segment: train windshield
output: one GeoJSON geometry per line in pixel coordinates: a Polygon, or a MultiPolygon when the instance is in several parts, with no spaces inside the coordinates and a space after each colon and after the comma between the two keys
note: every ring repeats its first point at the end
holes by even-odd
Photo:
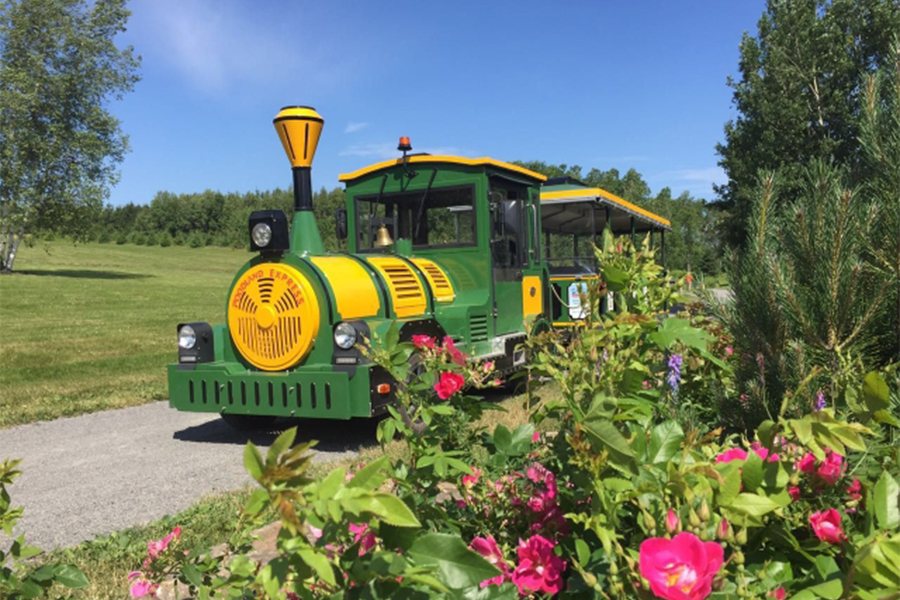
{"type": "Polygon", "coordinates": [[[429,248],[471,246],[476,244],[476,231],[474,199],[475,195],[474,186],[454,186],[426,190],[356,197],[356,220],[359,239],[358,248],[362,250],[378,249],[375,244],[379,228],[384,224],[394,240],[403,238],[412,240],[414,248],[429,248]]]}

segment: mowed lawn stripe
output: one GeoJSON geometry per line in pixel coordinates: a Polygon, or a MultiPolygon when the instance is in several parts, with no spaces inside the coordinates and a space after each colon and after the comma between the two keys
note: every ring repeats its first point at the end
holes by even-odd
{"type": "Polygon", "coordinates": [[[253,255],[246,251],[217,248],[158,247],[106,244],[74,245],[60,241],[21,250],[16,265],[18,273],[0,276],[0,427],[112,408],[129,406],[166,398],[165,366],[176,358],[175,327],[178,322],[191,321],[224,322],[228,290],[238,268],[253,255]]]}

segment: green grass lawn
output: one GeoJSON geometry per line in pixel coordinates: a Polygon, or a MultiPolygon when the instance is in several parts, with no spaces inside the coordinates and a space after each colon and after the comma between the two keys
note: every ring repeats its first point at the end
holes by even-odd
{"type": "Polygon", "coordinates": [[[60,241],[21,249],[15,265],[17,273],[0,276],[0,428],[40,420],[144,403],[167,398],[165,366],[176,358],[176,324],[185,321],[224,322],[228,289],[239,266],[251,257],[250,252],[220,248],[156,247],[108,244],[75,245],[60,241]]]}

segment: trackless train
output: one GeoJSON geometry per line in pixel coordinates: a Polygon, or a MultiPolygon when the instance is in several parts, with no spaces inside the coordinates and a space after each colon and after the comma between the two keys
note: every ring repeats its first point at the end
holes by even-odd
{"type": "Polygon", "coordinates": [[[403,341],[416,334],[452,337],[458,347],[477,359],[492,359],[500,372],[512,372],[524,364],[524,354],[516,348],[526,335],[526,323],[562,327],[577,322],[579,281],[599,277],[591,244],[607,226],[615,233],[659,232],[662,245],[670,222],[604,191],[570,179],[547,180],[544,175],[494,159],[412,154],[408,138],[400,138],[402,157],[368,166],[339,177],[346,186],[346,207],[336,214],[339,237],[348,239],[348,253],[326,253],[312,209],[311,167],[324,121],[310,106],[283,107],[273,122],[292,167],[295,210],[291,227],[282,211],[256,211],[249,219],[250,249],[257,254],[238,271],[227,299],[227,324],[187,323],[178,326],[178,362],[168,367],[170,405],[178,410],[219,413],[232,427],[261,427],[278,417],[346,419],[379,415],[394,398],[394,379],[361,355],[356,342],[383,336],[396,321],[403,341]]]}

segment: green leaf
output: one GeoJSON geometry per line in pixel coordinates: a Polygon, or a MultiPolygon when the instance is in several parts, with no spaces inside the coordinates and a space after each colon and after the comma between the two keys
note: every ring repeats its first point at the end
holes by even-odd
{"type": "Polygon", "coordinates": [[[667,462],[677,454],[684,439],[684,432],[678,423],[673,420],[669,420],[656,426],[652,431],[647,452],[647,459],[649,463],[656,464],[667,462]]]}
{"type": "Polygon", "coordinates": [[[21,597],[28,599],[39,597],[43,595],[43,588],[36,582],[29,580],[23,580],[20,587],[21,597]]]}
{"type": "Polygon", "coordinates": [[[744,485],[744,489],[749,492],[755,492],[761,484],[763,480],[763,462],[759,455],[752,451],[748,453],[748,458],[744,461],[741,473],[741,477],[744,485]]]}
{"type": "Polygon", "coordinates": [[[75,566],[66,564],[67,565],[60,565],[56,571],[55,578],[57,582],[72,589],[80,589],[88,586],[89,582],[84,573],[75,566]]]}
{"type": "Polygon", "coordinates": [[[776,425],[772,420],[765,420],[759,427],[757,431],[758,436],[761,443],[765,448],[771,448],[773,444],[776,425]]]}
{"type": "Polygon", "coordinates": [[[385,335],[384,342],[384,347],[389,350],[394,350],[397,345],[399,341],[399,330],[397,322],[393,321],[389,327],[385,335]]]}
{"type": "Polygon", "coordinates": [[[626,288],[629,277],[626,272],[616,267],[606,264],[602,269],[603,280],[606,284],[609,290],[616,292],[622,291],[626,288]]]}
{"type": "Polygon", "coordinates": [[[381,485],[387,478],[386,470],[390,464],[389,457],[385,455],[378,459],[359,469],[351,480],[346,486],[350,488],[363,488],[374,489],[381,485]]]}
{"type": "Polygon", "coordinates": [[[449,534],[431,533],[419,537],[407,553],[419,565],[437,566],[437,578],[450,589],[459,590],[476,587],[483,581],[500,575],[500,571],[478,554],[468,549],[465,543],[458,537],[449,534]]]}
{"type": "Polygon", "coordinates": [[[593,417],[589,416],[581,423],[593,443],[609,451],[610,464],[620,469],[635,474],[639,473],[634,454],[627,441],[612,422],[601,417],[593,417]]]}
{"type": "Polygon", "coordinates": [[[740,492],[741,484],[741,470],[734,464],[727,472],[724,477],[724,482],[720,487],[718,503],[723,506],[731,506],[740,492]]]}
{"type": "Polygon", "coordinates": [[[505,453],[506,454],[512,443],[512,435],[508,428],[501,424],[498,424],[495,428],[493,436],[494,445],[498,451],[505,453]]]}
{"type": "Polygon", "coordinates": [[[251,516],[258,515],[265,507],[269,499],[268,492],[264,489],[256,489],[251,494],[245,506],[244,511],[246,514],[251,516]]]}
{"type": "Polygon", "coordinates": [[[889,398],[889,389],[882,375],[877,372],[870,372],[865,376],[863,384],[863,396],[866,404],[870,412],[874,413],[880,410],[888,409],[890,405],[889,398]]]}
{"type": "Polygon", "coordinates": [[[346,475],[346,471],[342,466],[333,470],[318,484],[318,488],[316,494],[320,500],[327,500],[335,497],[341,487],[346,475]]]}
{"type": "Polygon", "coordinates": [[[182,574],[189,583],[195,587],[200,588],[203,582],[201,574],[197,568],[192,564],[188,563],[182,567],[182,574]]]}
{"type": "Polygon", "coordinates": [[[580,538],[576,538],[575,543],[576,551],[578,559],[579,564],[583,567],[587,566],[590,559],[591,553],[589,548],[587,544],[584,540],[580,538]]]}
{"type": "Polygon", "coordinates": [[[900,506],[898,506],[898,496],[900,496],[900,486],[897,482],[887,471],[883,471],[873,490],[873,498],[874,510],[879,527],[890,531],[900,527],[900,506]]]}
{"type": "Polygon", "coordinates": [[[649,336],[657,345],[661,350],[667,350],[677,343],[690,347],[702,350],[706,350],[707,346],[707,340],[711,339],[711,335],[701,329],[693,327],[688,321],[677,317],[671,317],[664,320],[660,325],[658,329],[649,336]]]}
{"type": "Polygon", "coordinates": [[[293,445],[297,432],[297,427],[293,427],[281,433],[271,445],[268,450],[266,458],[266,464],[274,464],[278,456],[287,450],[293,445]]]}
{"type": "Polygon", "coordinates": [[[319,577],[332,585],[336,583],[333,570],[327,557],[312,548],[301,548],[296,552],[304,562],[317,573],[319,577]]]}
{"type": "Polygon", "coordinates": [[[251,477],[258,481],[261,479],[264,471],[264,465],[262,457],[259,451],[253,443],[248,441],[247,445],[244,452],[244,465],[251,477]]]}
{"type": "Polygon", "coordinates": [[[398,527],[420,527],[421,525],[414,514],[405,503],[394,495],[384,492],[375,492],[368,495],[359,496],[356,500],[361,510],[370,512],[385,522],[398,527]]]}
{"type": "Polygon", "coordinates": [[[781,507],[782,505],[767,497],[749,493],[740,493],[735,500],[731,503],[730,508],[752,516],[762,516],[781,507]]]}
{"type": "Polygon", "coordinates": [[[478,587],[467,588],[461,595],[462,600],[516,600],[520,597],[516,586],[508,582],[500,586],[493,585],[482,588],[478,587]]]}

